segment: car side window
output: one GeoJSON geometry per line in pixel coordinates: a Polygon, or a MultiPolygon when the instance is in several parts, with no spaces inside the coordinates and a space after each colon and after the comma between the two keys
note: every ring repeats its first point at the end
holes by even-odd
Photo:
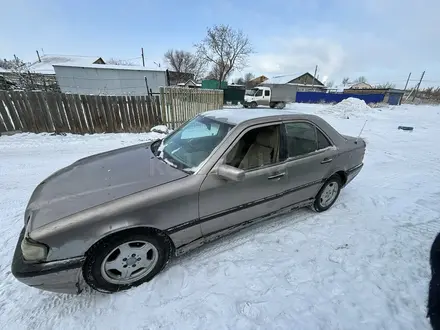
{"type": "Polygon", "coordinates": [[[256,96],[262,96],[263,94],[263,92],[260,88],[255,95],[256,96]]]}
{"type": "Polygon", "coordinates": [[[226,164],[238,168],[245,170],[252,170],[264,166],[277,163],[280,161],[280,125],[259,127],[246,132],[232,148],[226,156],[226,164]]]}
{"type": "Polygon", "coordinates": [[[265,95],[266,96],[270,96],[270,91],[269,90],[265,90],[264,96],[265,95]]]}
{"type": "Polygon", "coordinates": [[[303,122],[294,122],[292,123],[288,123],[284,125],[285,129],[286,138],[287,146],[287,151],[288,157],[294,157],[304,155],[316,151],[318,147],[316,129],[313,125],[303,122]]]}
{"type": "Polygon", "coordinates": [[[331,146],[331,144],[330,142],[324,134],[318,129],[316,129],[317,133],[318,145],[318,150],[323,149],[324,149],[331,146]]]}

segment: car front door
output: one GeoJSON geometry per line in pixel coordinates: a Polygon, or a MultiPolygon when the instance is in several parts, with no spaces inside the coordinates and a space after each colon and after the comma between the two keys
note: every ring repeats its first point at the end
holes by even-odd
{"type": "Polygon", "coordinates": [[[285,123],[282,127],[282,131],[285,135],[287,154],[286,166],[287,182],[286,192],[282,200],[283,206],[296,205],[313,200],[325,181],[333,172],[333,161],[337,154],[337,150],[328,137],[316,126],[313,123],[305,121],[294,121],[285,123]]]}
{"type": "Polygon", "coordinates": [[[208,174],[201,186],[199,197],[199,213],[202,231],[203,235],[215,238],[216,234],[220,235],[226,231],[233,231],[255,219],[262,218],[279,210],[282,202],[277,196],[285,188],[287,181],[285,170],[284,156],[281,152],[280,144],[281,138],[281,125],[272,123],[244,130],[218,162],[245,170],[245,177],[243,181],[228,181],[213,173],[208,174]]]}

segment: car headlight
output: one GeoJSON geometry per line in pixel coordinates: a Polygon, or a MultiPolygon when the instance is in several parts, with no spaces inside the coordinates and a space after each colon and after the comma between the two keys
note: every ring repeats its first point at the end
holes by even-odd
{"type": "Polygon", "coordinates": [[[25,237],[22,241],[21,244],[21,248],[22,254],[24,259],[28,261],[41,261],[46,259],[48,250],[46,246],[45,245],[34,242],[25,237]]]}

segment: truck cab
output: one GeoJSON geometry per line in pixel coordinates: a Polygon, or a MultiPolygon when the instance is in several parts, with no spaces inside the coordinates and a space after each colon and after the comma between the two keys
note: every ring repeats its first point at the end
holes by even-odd
{"type": "Polygon", "coordinates": [[[250,107],[251,108],[255,108],[260,105],[267,106],[271,105],[270,104],[271,96],[271,89],[268,87],[256,87],[245,91],[244,102],[243,106],[246,108],[250,107]]]}

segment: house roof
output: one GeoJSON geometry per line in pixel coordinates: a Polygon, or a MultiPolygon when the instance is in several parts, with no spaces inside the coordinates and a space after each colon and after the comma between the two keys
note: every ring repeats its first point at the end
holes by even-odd
{"type": "Polygon", "coordinates": [[[349,83],[348,88],[352,89],[359,88],[359,86],[363,86],[361,88],[365,89],[366,88],[373,88],[373,86],[365,82],[360,82],[356,83],[350,84],[349,83]]]}
{"type": "Polygon", "coordinates": [[[163,72],[167,70],[165,70],[157,68],[149,68],[141,66],[130,66],[120,65],[98,64],[84,64],[68,63],[65,63],[61,64],[55,64],[52,66],[57,67],[69,67],[86,68],[105,69],[122,70],[143,71],[150,71],[163,72]]]}
{"type": "Polygon", "coordinates": [[[47,55],[40,56],[41,62],[37,61],[33,63],[28,66],[29,71],[36,73],[43,74],[55,74],[54,65],[76,65],[74,66],[87,65],[92,64],[100,60],[103,61],[101,57],[85,56],[48,55],[47,55]]]}
{"type": "MultiPolygon", "coordinates": [[[[313,75],[312,75],[308,72],[301,74],[294,73],[296,74],[290,74],[275,76],[263,82],[265,84],[285,84],[290,83],[294,80],[302,77],[306,75],[309,75],[313,80],[313,75]]],[[[324,86],[324,84],[317,79],[315,78],[316,83],[315,87],[318,87],[319,85],[324,86]]],[[[304,84],[299,84],[302,85],[304,84]]]]}

